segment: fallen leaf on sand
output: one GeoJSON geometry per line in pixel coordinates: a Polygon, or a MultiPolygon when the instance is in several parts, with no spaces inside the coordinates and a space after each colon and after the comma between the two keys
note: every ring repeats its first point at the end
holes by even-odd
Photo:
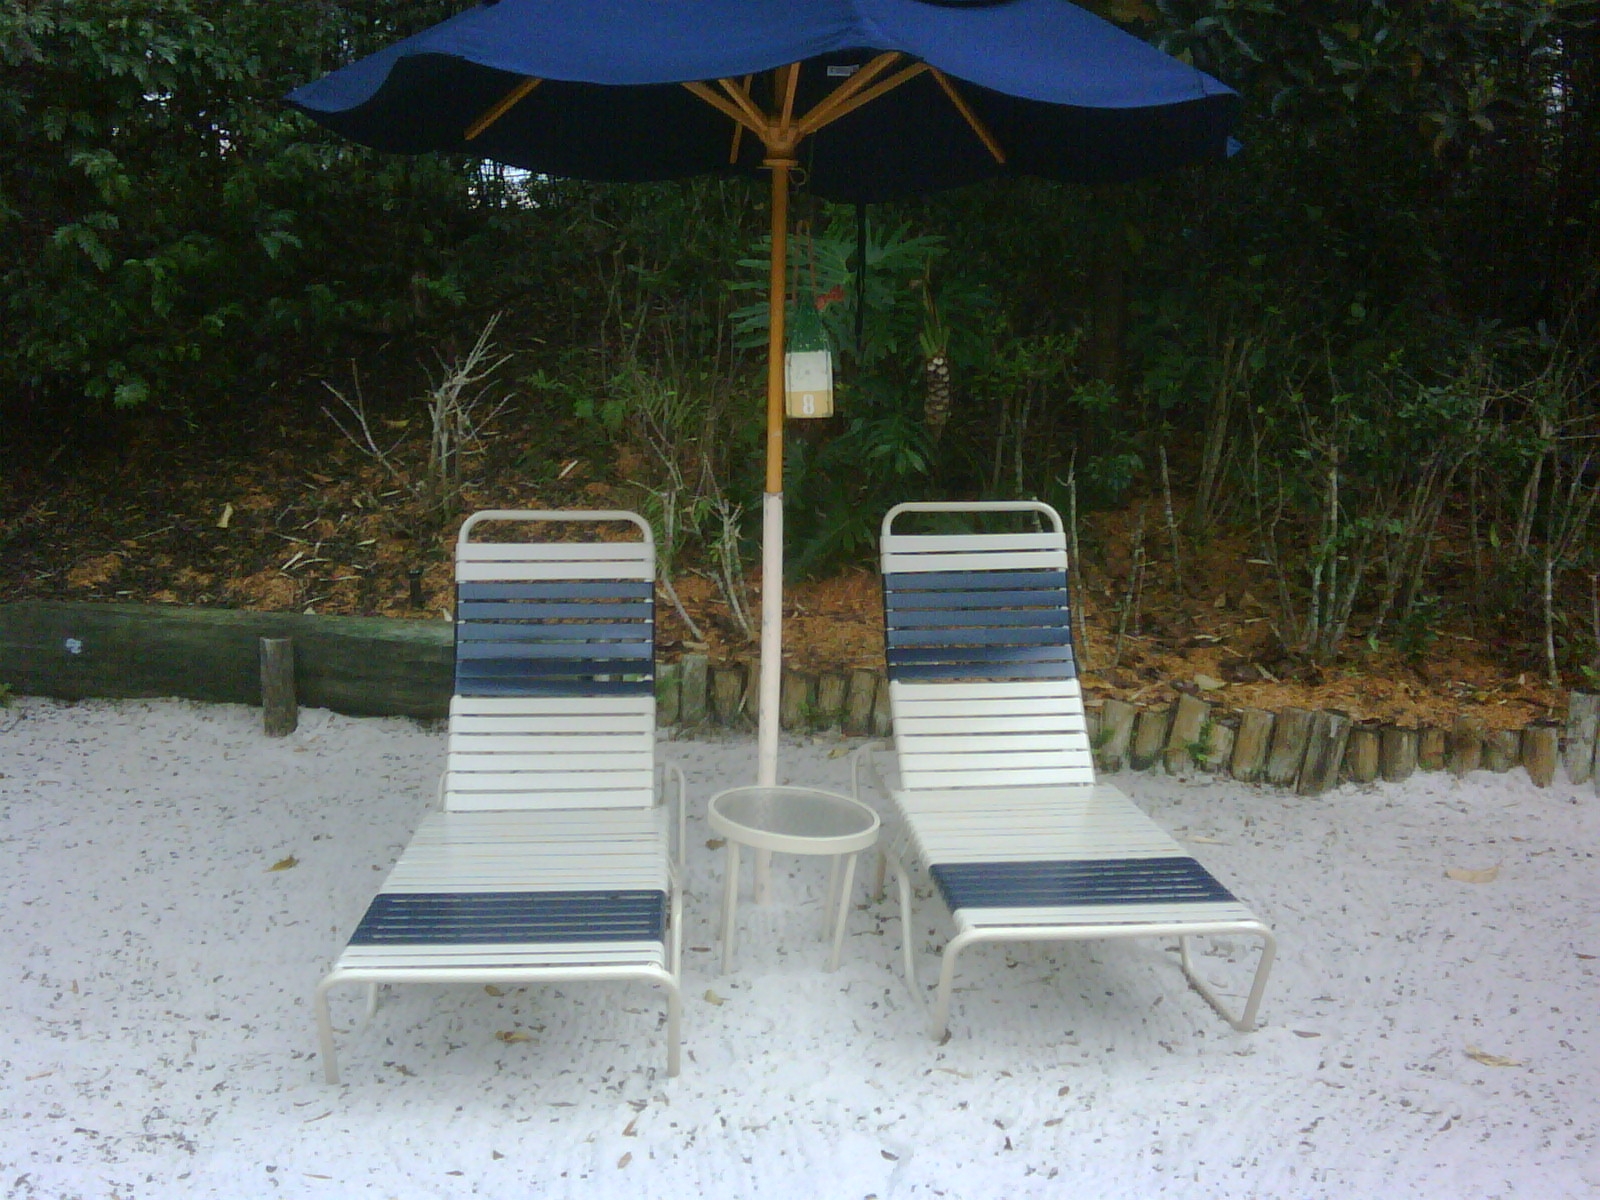
{"type": "Polygon", "coordinates": [[[721,1006],[726,1002],[725,999],[713,991],[708,989],[704,997],[706,1001],[716,1006],[721,1006]]]}
{"type": "Polygon", "coordinates": [[[1188,840],[1197,843],[1204,844],[1219,845],[1226,844],[1220,839],[1206,835],[1191,835],[1188,840]]]}
{"type": "Polygon", "coordinates": [[[622,1136],[627,1137],[633,1137],[637,1136],[637,1129],[638,1119],[636,1115],[628,1124],[622,1132],[622,1136]]]}
{"type": "Polygon", "coordinates": [[[1473,883],[1486,883],[1494,881],[1499,875],[1499,864],[1491,867],[1481,869],[1449,868],[1445,871],[1447,877],[1460,882],[1473,883]]]}
{"type": "Polygon", "coordinates": [[[1308,1039],[1321,1037],[1320,1033],[1312,1031],[1293,1030],[1297,1037],[1308,1039]]]}
{"type": "Polygon", "coordinates": [[[492,984],[486,984],[484,990],[488,995],[498,997],[504,996],[505,992],[500,988],[492,984]]]}
{"type": "Polygon", "coordinates": [[[725,839],[717,838],[707,840],[705,844],[708,850],[718,850],[726,844],[725,839]]]}
{"type": "Polygon", "coordinates": [[[495,1034],[496,1039],[507,1044],[525,1043],[532,1041],[532,1035],[526,1032],[517,1030],[500,1031],[495,1034]]]}
{"type": "Polygon", "coordinates": [[[1498,1067],[1517,1067],[1523,1065],[1521,1061],[1507,1057],[1486,1052],[1476,1047],[1468,1046],[1465,1051],[1468,1057],[1485,1066],[1498,1067]]]}
{"type": "Polygon", "coordinates": [[[632,1154],[631,1151],[623,1154],[617,1163],[618,1169],[626,1168],[632,1160],[632,1154]]]}
{"type": "Polygon", "coordinates": [[[885,1160],[892,1161],[898,1161],[899,1156],[896,1154],[886,1150],[880,1150],[880,1154],[885,1160]]]}
{"type": "Polygon", "coordinates": [[[1059,1088],[1057,1093],[1058,1097],[1066,1097],[1070,1092],[1070,1085],[1064,1085],[1059,1088]]]}
{"type": "Polygon", "coordinates": [[[268,868],[269,873],[287,870],[295,867],[299,864],[299,860],[295,856],[291,855],[280,860],[268,868]]]}

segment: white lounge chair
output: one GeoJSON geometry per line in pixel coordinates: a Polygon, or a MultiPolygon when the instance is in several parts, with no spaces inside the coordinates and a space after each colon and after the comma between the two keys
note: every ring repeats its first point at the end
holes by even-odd
{"type": "Polygon", "coordinates": [[[1058,514],[1038,502],[905,503],[889,511],[881,527],[887,658],[899,785],[892,793],[901,828],[886,854],[898,882],[905,973],[918,1003],[924,999],[913,956],[912,890],[906,860],[927,870],[952,914],[957,931],[945,948],[929,1025],[935,1038],[945,1035],[957,959],[967,946],[988,941],[1056,941],[1177,935],[1183,969],[1196,990],[1237,1030],[1252,1029],[1276,948],[1272,932],[1119,790],[1096,782],[1071,640],[1064,534],[1058,514]],[[1243,1011],[1233,1016],[1195,973],[1188,945],[1192,935],[1244,934],[1261,940],[1259,964],[1243,1011]],[[1036,513],[1050,525],[1045,532],[955,534],[894,533],[896,517],[916,513],[1036,513]]]}
{"type": "Polygon", "coordinates": [[[339,1082],[327,993],[337,983],[367,983],[369,1016],[380,984],[468,982],[498,984],[627,979],[657,984],[667,995],[667,1074],[679,1072],[681,902],[658,774],[674,775],[679,860],[683,849],[683,775],[674,767],[655,764],[653,545],[648,524],[627,512],[485,511],[465,520],[457,542],[456,683],[450,711],[448,761],[441,783],[442,809],[425,818],[314,998],[327,1081],[339,1082]],[[471,531],[482,522],[628,522],[642,532],[642,541],[472,542],[471,531]]]}

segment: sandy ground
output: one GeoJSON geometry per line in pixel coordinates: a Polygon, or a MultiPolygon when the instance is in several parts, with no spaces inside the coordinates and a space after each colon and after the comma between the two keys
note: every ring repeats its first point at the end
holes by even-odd
{"type": "MultiPolygon", "coordinates": [[[[894,966],[900,927],[891,904],[858,902],[841,970],[822,971],[820,860],[779,859],[773,904],[744,907],[738,970],[719,975],[715,950],[721,864],[699,815],[711,790],[754,777],[752,741],[681,741],[665,748],[688,769],[693,794],[682,1076],[663,1077],[662,1005],[650,988],[593,984],[487,992],[480,986],[395,988],[365,1026],[356,988],[337,1002],[345,1085],[325,1087],[316,1054],[309,996],[433,795],[443,734],[404,720],[359,720],[308,711],[292,738],[264,739],[256,710],[166,702],[22,703],[0,713],[0,839],[6,935],[0,945],[0,1186],[9,1197],[315,1196],[831,1197],[1578,1197],[1600,1193],[1600,1039],[1594,1009],[1600,950],[1600,802],[1589,785],[1533,789],[1522,772],[1340,790],[1314,802],[1238,785],[1125,775],[1118,782],[1277,928],[1282,950],[1256,1034],[1232,1033],[1182,981],[1172,950],[1155,942],[980,950],[969,954],[947,1044],[926,1038],[894,966]],[[1447,868],[1497,868],[1490,883],[1452,880],[1447,868]]],[[[785,776],[843,790],[849,773],[838,742],[785,746],[785,776]]],[[[1225,941],[1203,960],[1207,976],[1237,994],[1254,962],[1248,943],[1225,941]]],[[[916,931],[925,951],[943,942],[945,919],[928,905],[916,931]]]]}

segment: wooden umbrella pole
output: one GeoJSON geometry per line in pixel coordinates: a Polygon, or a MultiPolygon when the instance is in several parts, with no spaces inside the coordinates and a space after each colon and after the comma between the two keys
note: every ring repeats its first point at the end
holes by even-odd
{"type": "MultiPolygon", "coordinates": [[[[782,661],[783,529],[782,503],[785,371],[784,367],[787,284],[787,239],[789,176],[794,160],[775,156],[765,162],[772,172],[768,382],[767,396],[766,469],[763,503],[763,548],[760,669],[758,688],[758,785],[773,786],[777,783],[778,720],[782,661]]],[[[762,872],[758,871],[758,896],[762,872]]]]}

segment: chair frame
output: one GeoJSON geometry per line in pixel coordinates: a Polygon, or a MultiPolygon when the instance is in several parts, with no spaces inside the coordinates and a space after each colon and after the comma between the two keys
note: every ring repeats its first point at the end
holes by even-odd
{"type": "MultiPolygon", "coordinates": [[[[367,1018],[376,1011],[379,985],[405,983],[506,985],[582,981],[637,981],[660,987],[666,1000],[667,1075],[676,1076],[680,1070],[682,895],[680,875],[685,853],[686,813],[684,772],[671,762],[653,762],[647,796],[627,787],[638,773],[611,769],[606,778],[626,777],[596,803],[564,784],[522,805],[466,788],[474,778],[495,781],[478,787],[515,789],[497,774],[481,774],[483,758],[456,749],[469,707],[482,711],[530,710],[571,708],[562,679],[543,697],[465,700],[461,692],[462,662],[458,661],[458,695],[451,701],[452,758],[439,783],[439,810],[425,819],[368,910],[369,919],[382,899],[420,891],[463,896],[488,891],[564,896],[602,892],[665,891],[664,938],[639,941],[582,941],[566,935],[547,942],[447,942],[362,952],[351,942],[315,990],[314,1005],[326,1081],[337,1085],[339,1075],[328,994],[335,985],[365,983],[367,1018]],[[632,844],[620,848],[609,885],[583,887],[585,863],[575,871],[551,867],[563,841],[609,849],[618,831],[632,844]],[[505,848],[519,839],[530,847],[546,845],[544,857],[505,848]],[[657,814],[669,795],[676,820],[657,814]],[[649,847],[659,840],[662,863],[649,847]]],[[[492,577],[495,569],[471,566],[483,557],[469,536],[484,521],[571,522],[628,522],[641,529],[652,593],[654,578],[653,540],[648,524],[634,513],[618,511],[486,510],[465,520],[457,537],[458,583],[469,576],[492,577]]],[[[629,737],[654,753],[654,685],[616,685],[633,698],[588,697],[584,703],[601,713],[623,714],[600,722],[649,722],[629,737]]],[[[601,642],[602,654],[628,655],[652,679],[653,655],[601,642]]],[[[536,660],[542,651],[523,649],[530,672],[577,670],[536,660]]],[[[563,734],[524,736],[518,745],[560,746],[563,734]]],[[[559,571],[530,566],[523,578],[560,579],[559,571]]],[[[605,543],[560,543],[579,557],[599,557],[581,547],[605,543]]],[[[577,646],[587,644],[559,624],[554,636],[577,646]]],[[[466,624],[458,597],[458,650],[466,624]]],[[[653,643],[653,617],[641,631],[646,643],[653,643]]]]}
{"type": "MultiPolygon", "coordinates": [[[[1068,942],[1143,937],[1178,937],[1182,971],[1192,987],[1237,1031],[1254,1030],[1277,947],[1272,930],[1226,891],[1178,844],[1118,790],[1095,779],[1074,668],[1071,682],[967,686],[979,699],[961,705],[968,720],[985,702],[1034,690],[1046,699],[1012,707],[1069,718],[1066,726],[1041,716],[1024,718],[1047,732],[1027,739],[1030,752],[1012,755],[1009,767],[993,738],[966,737],[961,744],[986,750],[979,770],[966,770],[962,754],[931,754],[912,749],[901,709],[913,692],[927,699],[941,686],[896,680],[896,660],[947,681],[963,670],[982,671],[1004,651],[985,648],[944,653],[946,659],[968,654],[981,662],[922,666],[942,655],[935,651],[898,652],[891,629],[886,637],[900,787],[888,787],[873,756],[885,744],[872,743],[859,749],[852,771],[858,796],[863,767],[892,799],[901,827],[885,845],[881,864],[895,875],[902,927],[902,964],[909,989],[936,1039],[947,1035],[956,968],[964,950],[988,942],[1068,942]],[[1123,869],[1125,863],[1160,864],[1203,876],[1216,888],[1207,902],[1085,903],[1064,906],[972,905],[951,910],[956,932],[942,951],[940,974],[931,1006],[918,976],[910,930],[914,927],[913,885],[908,863],[930,873],[942,864],[1004,869],[1029,864],[1041,868],[1070,864],[1123,869]],[[1237,1014],[1199,976],[1190,951],[1192,937],[1236,934],[1260,940],[1260,955],[1247,998],[1237,1014]],[[1007,780],[986,786],[981,777],[996,770],[1007,780]]],[[[1058,513],[1035,501],[966,503],[921,502],[896,505],[882,520],[886,621],[890,621],[890,565],[905,566],[905,553],[937,549],[935,540],[893,534],[893,520],[905,512],[1038,513],[1052,525],[1049,534],[949,536],[951,570],[1015,569],[1059,571],[1063,581],[1059,613],[1045,613],[1046,639],[1070,649],[1071,636],[1065,596],[1065,540],[1058,513]]],[[[1063,656],[1039,648],[1037,641],[1022,647],[1020,674],[1060,678],[1063,656]]],[[[989,718],[989,729],[1006,730],[1017,716],[989,718]]],[[[1024,641],[1000,633],[994,641],[1024,641]]]]}

